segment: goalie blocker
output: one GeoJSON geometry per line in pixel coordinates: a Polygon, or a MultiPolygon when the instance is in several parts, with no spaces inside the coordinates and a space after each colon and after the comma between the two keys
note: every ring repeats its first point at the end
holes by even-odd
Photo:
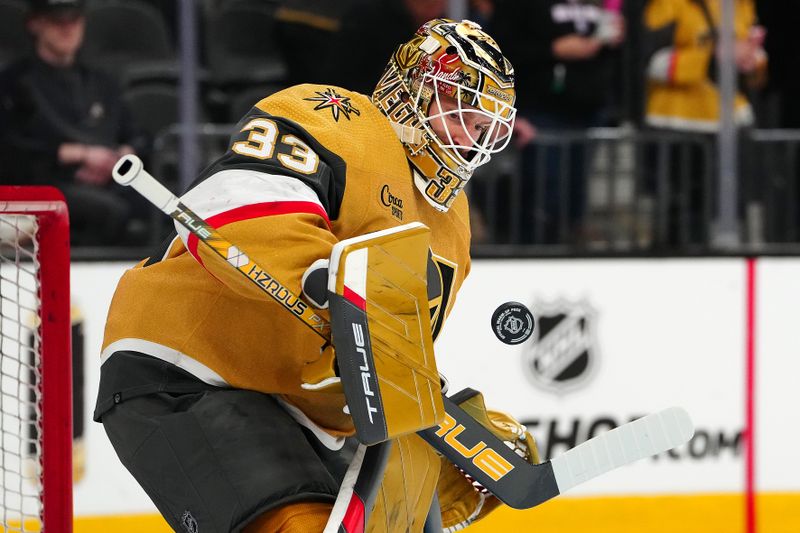
{"type": "Polygon", "coordinates": [[[427,276],[430,236],[430,230],[420,222],[341,241],[334,246],[329,264],[328,285],[332,337],[342,386],[359,441],[369,445],[434,426],[442,421],[445,414],[440,381],[433,350],[427,288],[427,276]]]}

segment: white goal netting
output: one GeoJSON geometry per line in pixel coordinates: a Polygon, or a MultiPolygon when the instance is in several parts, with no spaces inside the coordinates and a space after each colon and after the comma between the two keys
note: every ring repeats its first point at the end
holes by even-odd
{"type": "Polygon", "coordinates": [[[2,454],[0,461],[2,472],[2,498],[0,502],[2,513],[2,531],[40,531],[39,519],[42,508],[40,476],[42,471],[39,435],[43,434],[39,425],[41,405],[41,340],[37,324],[40,306],[38,274],[39,266],[36,254],[36,217],[25,215],[1,215],[0,220],[0,426],[2,432],[2,454]]]}
{"type": "Polygon", "coordinates": [[[30,195],[40,191],[36,188],[0,187],[0,533],[71,532],[71,412],[69,328],[68,241],[66,214],[63,202],[46,194],[40,201],[30,195]]]}

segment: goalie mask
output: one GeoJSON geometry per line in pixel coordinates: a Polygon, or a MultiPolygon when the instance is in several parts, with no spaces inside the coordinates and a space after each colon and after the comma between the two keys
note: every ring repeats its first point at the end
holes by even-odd
{"type": "Polygon", "coordinates": [[[464,187],[476,168],[488,162],[493,154],[503,150],[510,140],[516,110],[513,106],[515,100],[513,67],[502,54],[495,41],[476,24],[466,20],[459,22],[437,18],[423,25],[411,40],[399,46],[392,56],[372,96],[372,100],[388,118],[403,144],[412,165],[415,183],[429,203],[441,211],[447,211],[458,193],[464,187]]]}

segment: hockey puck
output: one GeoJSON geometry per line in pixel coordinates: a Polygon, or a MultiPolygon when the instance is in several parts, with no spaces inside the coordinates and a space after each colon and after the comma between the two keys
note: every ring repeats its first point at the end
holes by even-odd
{"type": "Polygon", "coordinates": [[[534,330],[535,322],[533,315],[526,306],[518,302],[507,302],[500,305],[493,313],[491,319],[491,324],[493,332],[500,341],[506,344],[512,345],[521,343],[528,339],[534,330]]]}

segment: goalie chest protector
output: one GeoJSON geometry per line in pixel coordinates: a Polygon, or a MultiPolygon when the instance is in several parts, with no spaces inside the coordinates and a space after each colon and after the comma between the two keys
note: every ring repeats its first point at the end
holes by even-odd
{"type": "MultiPolygon", "coordinates": [[[[435,338],[469,267],[469,241],[468,205],[464,195],[459,195],[448,213],[438,212],[416,191],[406,154],[388,121],[366,96],[330,86],[301,85],[274,94],[257,103],[237,126],[242,130],[232,136],[231,147],[248,139],[247,125],[260,118],[276,125],[279,145],[270,159],[258,159],[229,150],[203,173],[188,194],[203,190],[203,181],[213,182],[229,170],[241,170],[298,179],[315,191],[327,214],[327,222],[303,212],[236,221],[217,226],[221,234],[235,244],[246,242],[262,250],[243,248],[295,294],[300,294],[302,272],[317,258],[329,257],[333,242],[419,220],[431,229],[431,250],[436,268],[427,278],[432,285],[431,320],[435,338]],[[300,167],[296,138],[319,154],[319,164],[313,169],[300,167]]],[[[319,353],[320,338],[287,310],[266,298],[244,298],[220,285],[220,278],[208,275],[179,238],[164,250],[125,273],[119,284],[110,309],[103,346],[106,358],[118,341],[143,340],[138,349],[127,344],[127,348],[159,357],[165,353],[192,364],[182,366],[186,371],[202,368],[204,375],[194,374],[208,382],[209,374],[221,385],[285,395],[319,424],[331,430],[351,433],[350,418],[342,414],[343,399],[300,389],[300,368],[319,353]]],[[[224,187],[208,187],[210,195],[225,195],[224,187]]],[[[237,206],[239,213],[250,206],[237,206]]],[[[187,198],[187,206],[196,210],[187,198]]]]}

